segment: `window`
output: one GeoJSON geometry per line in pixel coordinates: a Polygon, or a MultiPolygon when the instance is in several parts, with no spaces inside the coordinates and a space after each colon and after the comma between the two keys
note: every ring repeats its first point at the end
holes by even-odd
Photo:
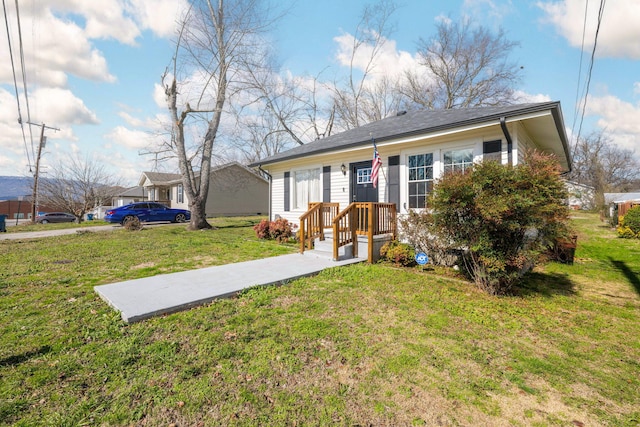
{"type": "Polygon", "coordinates": [[[467,149],[453,150],[444,152],[443,157],[444,173],[451,172],[463,172],[467,169],[473,165],[473,148],[467,149]]]}
{"type": "Polygon", "coordinates": [[[183,184],[178,184],[177,187],[177,202],[180,203],[184,203],[184,197],[183,184]]]}
{"type": "Polygon", "coordinates": [[[488,160],[495,161],[501,163],[502,159],[502,140],[494,140],[492,141],[483,141],[483,160],[488,161],[488,160]]]}
{"type": "Polygon", "coordinates": [[[307,170],[301,170],[294,172],[294,209],[298,209],[307,210],[309,202],[317,202],[321,200],[320,187],[320,169],[309,169],[307,170]]]}
{"type": "Polygon", "coordinates": [[[372,168],[370,167],[368,168],[363,168],[357,169],[357,184],[364,184],[371,183],[371,176],[372,168]]]}
{"type": "Polygon", "coordinates": [[[409,208],[424,208],[427,194],[432,190],[433,184],[433,153],[413,155],[408,157],[408,170],[409,208]]]}

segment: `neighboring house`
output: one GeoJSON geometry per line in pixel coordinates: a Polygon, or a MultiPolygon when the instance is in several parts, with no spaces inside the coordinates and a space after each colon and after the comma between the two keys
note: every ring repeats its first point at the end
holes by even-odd
{"type": "MultiPolygon", "coordinates": [[[[250,169],[236,162],[232,162],[221,166],[213,167],[210,174],[210,181],[206,209],[206,217],[257,215],[262,215],[268,213],[268,204],[269,184],[267,180],[250,169]]],[[[177,174],[171,174],[148,172],[143,172],[140,181],[148,200],[161,202],[173,208],[189,209],[189,201],[183,187],[181,176],[177,174]]]]}
{"type": "Polygon", "coordinates": [[[614,223],[617,224],[618,215],[623,215],[632,207],[640,205],[640,192],[628,192],[626,193],[604,193],[605,206],[609,206],[609,217],[614,219],[614,223]]]}
{"type": "Polygon", "coordinates": [[[113,197],[112,202],[112,207],[119,207],[124,206],[129,204],[146,200],[145,192],[144,191],[144,187],[140,186],[136,186],[124,190],[113,197]]]}
{"type": "Polygon", "coordinates": [[[181,180],[181,175],[172,173],[148,172],[143,172],[139,181],[138,186],[142,187],[143,191],[143,200],[154,201],[173,207],[171,204],[171,190],[173,183],[181,180]]]}
{"type": "Polygon", "coordinates": [[[594,199],[595,193],[594,188],[590,186],[571,181],[565,181],[565,186],[569,194],[567,202],[570,208],[577,210],[581,209],[586,210],[594,209],[595,205],[594,199]]]}
{"type": "Polygon", "coordinates": [[[411,209],[424,209],[426,194],[430,192],[436,179],[446,171],[463,170],[476,162],[488,159],[514,165],[521,163],[526,149],[534,149],[555,154],[563,171],[570,171],[571,163],[565,127],[559,101],[497,107],[405,112],[270,156],[251,165],[268,173],[272,180],[270,218],[280,216],[296,224],[312,202],[328,202],[339,203],[339,210],[345,209],[352,201],[394,203],[399,214],[407,213],[411,209]],[[373,151],[374,139],[382,161],[377,186],[373,186],[371,178],[373,151]]]}

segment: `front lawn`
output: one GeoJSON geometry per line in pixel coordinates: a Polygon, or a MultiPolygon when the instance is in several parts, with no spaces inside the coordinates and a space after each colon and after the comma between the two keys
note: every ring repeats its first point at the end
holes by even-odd
{"type": "Polygon", "coordinates": [[[595,426],[640,426],[640,242],[620,239],[594,215],[581,214],[573,220],[580,233],[575,265],[550,264],[533,274],[513,297],[488,297],[454,274],[442,276],[427,268],[400,269],[386,264],[342,266],[283,286],[249,290],[237,298],[127,326],[93,291],[93,286],[145,276],[294,252],[296,247],[256,239],[249,219],[220,219],[216,230],[188,232],[182,227],[156,227],[137,232],[122,230],[0,243],[0,425],[226,425],[239,426],[274,425],[354,425],[595,426]]]}

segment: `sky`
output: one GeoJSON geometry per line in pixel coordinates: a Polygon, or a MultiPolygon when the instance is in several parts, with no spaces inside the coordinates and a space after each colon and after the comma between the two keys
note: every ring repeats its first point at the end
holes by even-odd
{"type": "MultiPolygon", "coordinates": [[[[31,176],[43,123],[47,140],[41,162],[46,177],[47,167],[75,155],[95,159],[128,185],[136,185],[142,171],[154,170],[173,172],[171,164],[158,164],[148,152],[158,134],[153,132],[168,114],[160,79],[173,58],[176,18],[188,0],[21,0],[17,2],[3,0],[5,22],[0,37],[0,175],[31,176]],[[15,66],[15,85],[11,57],[15,66]],[[21,65],[21,55],[24,59],[24,74],[21,65]],[[23,128],[17,120],[22,116],[23,128]],[[16,2],[20,21],[18,27],[16,2]]],[[[640,25],[640,0],[605,0],[593,59],[600,0],[399,0],[392,20],[395,30],[389,35],[377,69],[392,75],[417,66],[417,41],[432,39],[438,22],[469,17],[495,32],[502,28],[509,40],[519,43],[509,58],[522,66],[522,81],[516,89],[524,102],[560,101],[569,138],[603,130],[616,145],[640,153],[640,25]]],[[[289,0],[271,36],[273,50],[283,73],[334,79],[348,71],[343,55],[367,2],[358,0],[289,0]]]]}

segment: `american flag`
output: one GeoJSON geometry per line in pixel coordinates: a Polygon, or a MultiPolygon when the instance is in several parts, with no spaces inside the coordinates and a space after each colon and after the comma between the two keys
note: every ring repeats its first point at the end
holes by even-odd
{"type": "Polygon", "coordinates": [[[378,177],[379,172],[382,165],[382,161],[379,154],[376,146],[374,144],[374,154],[372,162],[371,180],[374,188],[376,188],[377,187],[378,177]]]}

